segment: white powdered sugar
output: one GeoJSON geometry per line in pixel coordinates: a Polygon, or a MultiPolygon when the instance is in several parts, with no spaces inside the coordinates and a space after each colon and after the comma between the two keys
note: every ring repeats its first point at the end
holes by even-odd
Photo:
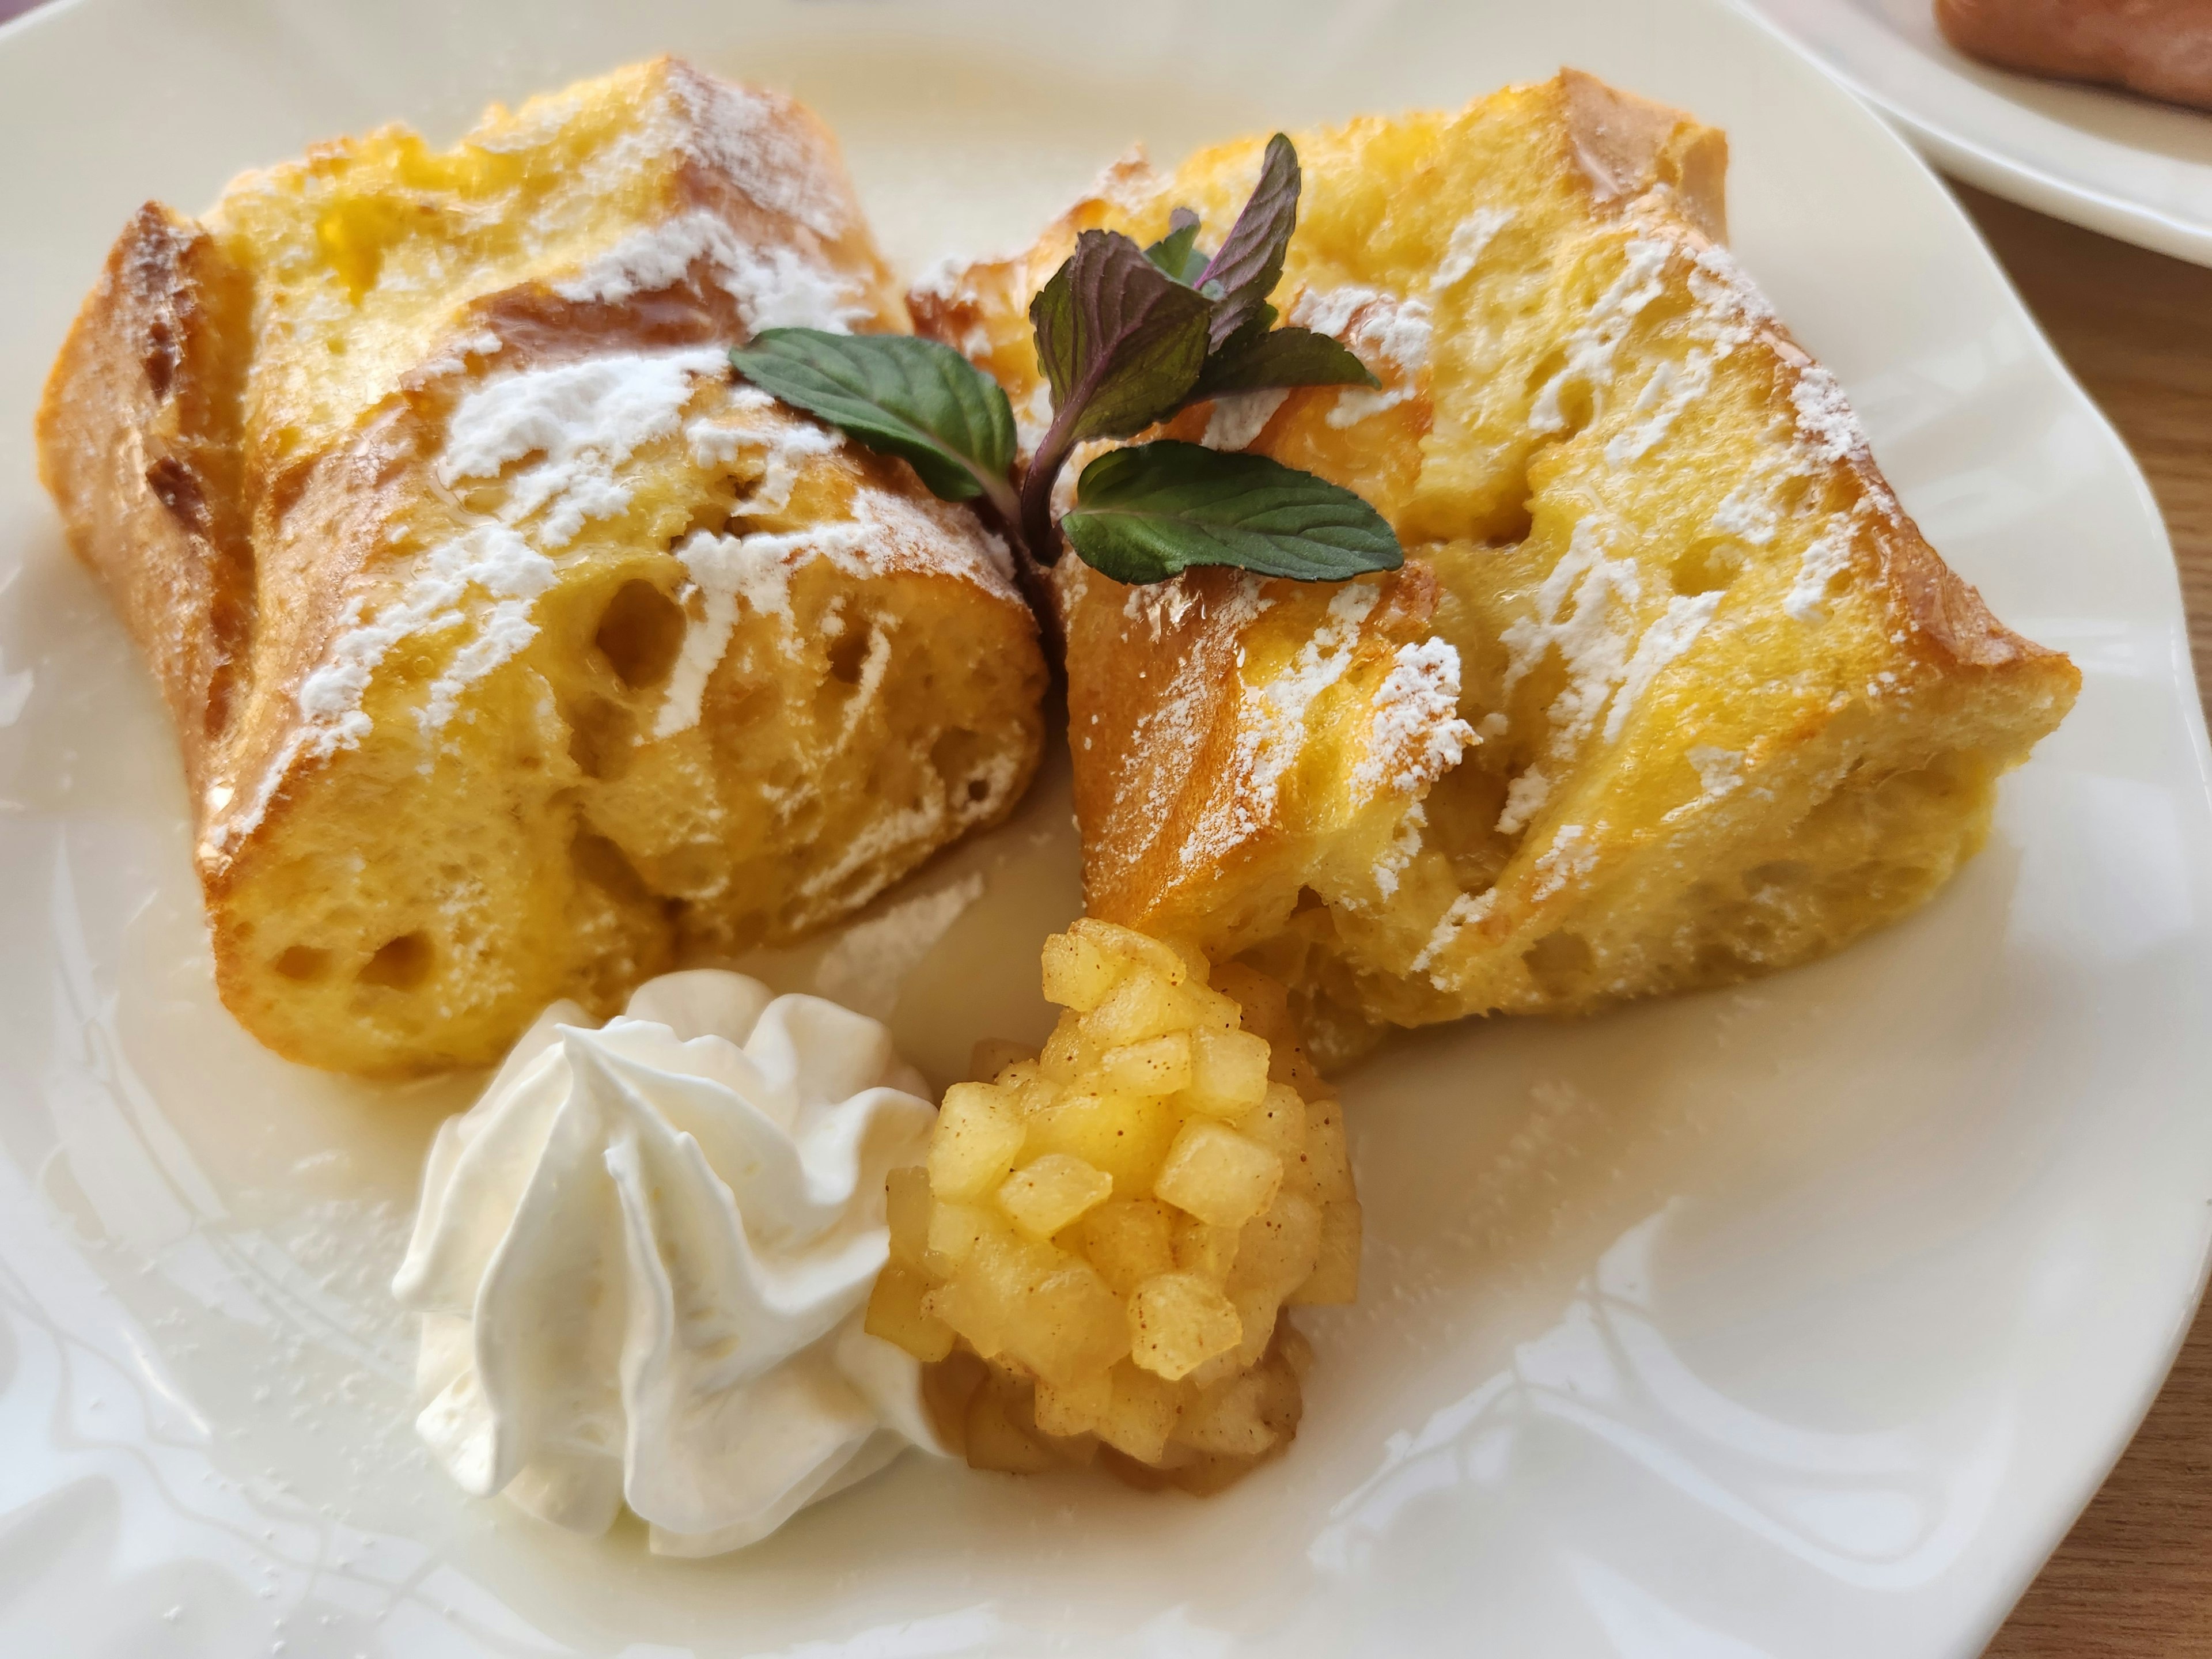
{"type": "Polygon", "coordinates": [[[1395,896],[1402,871],[1421,850],[1426,821],[1424,805],[1417,801],[1408,806],[1391,844],[1378,859],[1370,873],[1380,895],[1386,901],[1395,896]]]}
{"type": "Polygon", "coordinates": [[[1698,777],[1703,799],[1709,801],[1719,799],[1741,787],[1745,757],[1743,752],[1707,744],[1692,744],[1686,750],[1686,757],[1698,777]]]}
{"type": "Polygon", "coordinates": [[[1646,380],[1632,408],[1632,414],[1645,417],[1614,434],[1607,442],[1604,452],[1607,462],[1617,468],[1639,459],[1660,442],[1680,415],[1711,387],[1717,354],[1700,347],[1692,347],[1681,361],[1662,361],[1646,380]]]}
{"type": "MultiPolygon", "coordinates": [[[[1566,683],[1546,711],[1550,727],[1547,753],[1561,755],[1588,738],[1605,716],[1601,738],[1615,742],[1639,698],[1662,672],[1687,649],[1719,608],[1720,592],[1671,596],[1663,612],[1638,630],[1635,611],[1643,598],[1643,580],[1632,560],[1606,557],[1603,529],[1591,518],[1577,524],[1569,546],[1536,592],[1534,614],[1508,625],[1500,635],[1509,654],[1504,688],[1508,692],[1554,651],[1566,669],[1566,683]]],[[[1508,836],[1524,830],[1548,800],[1554,780],[1543,765],[1531,765],[1511,782],[1496,828],[1508,836]]]]}
{"type": "MultiPolygon", "coordinates": [[[[1439,920],[1423,948],[1408,966],[1411,973],[1426,972],[1440,955],[1451,947],[1462,931],[1481,921],[1494,908],[1498,896],[1494,887],[1478,894],[1462,894],[1455,898],[1439,920]]],[[[1449,988],[1443,976],[1431,975],[1431,983],[1439,989],[1449,988]]]]}
{"type": "Polygon", "coordinates": [[[1711,520],[1714,530],[1756,546],[1764,546],[1771,541],[1778,526],[1779,514],[1755,484],[1747,482],[1736,487],[1716,508],[1711,520]]]}
{"type": "Polygon", "coordinates": [[[1826,619],[1826,597],[1833,580],[1848,568],[1856,520],[1853,514],[1833,514],[1820,535],[1807,546],[1801,558],[1799,571],[1782,605],[1786,614],[1802,624],[1815,625],[1826,619]]]}
{"type": "Polygon", "coordinates": [[[513,477],[499,517],[512,525],[544,508],[537,538],[548,548],[565,547],[590,520],[616,516],[629,507],[632,489],[617,480],[616,470],[645,443],[675,433],[700,377],[723,373],[726,360],[719,351],[694,350],[656,355],[618,353],[495,377],[463,399],[452,416],[435,476],[448,489],[468,479],[496,477],[515,460],[540,458],[513,477]]]}
{"type": "Polygon", "coordinates": [[[657,741],[696,726],[701,716],[706,685],[727,650],[742,606],[758,614],[793,621],[789,594],[791,565],[804,554],[860,554],[869,540],[870,526],[858,522],[790,532],[730,536],[699,530],[674,550],[701,597],[703,614],[690,622],[651,733],[657,741]]]}
{"type": "Polygon", "coordinates": [[[1607,711],[1602,735],[1607,742],[1615,741],[1644,691],[1660,672],[1689,648],[1717,611],[1723,594],[1716,590],[1692,596],[1678,595],[1670,598],[1666,611],[1644,631],[1607,711]]]}
{"type": "Polygon", "coordinates": [[[621,304],[641,294],[673,289],[684,282],[696,264],[705,264],[708,277],[732,297],[749,332],[777,326],[804,326],[842,332],[869,314],[866,301],[848,280],[825,264],[787,245],[760,245],[743,238],[716,214],[696,210],[635,233],[587,264],[573,278],[555,285],[555,293],[573,301],[621,304]]]}
{"type": "Polygon", "coordinates": [[[1405,400],[1418,391],[1418,379],[1428,366],[1432,332],[1432,312],[1425,299],[1395,295],[1365,285],[1348,284],[1328,289],[1306,289],[1291,305],[1287,321],[1340,339],[1371,368],[1385,368],[1392,372],[1377,375],[1386,382],[1380,389],[1353,388],[1340,392],[1326,417],[1330,426],[1342,429],[1405,400]]]}
{"type": "Polygon", "coordinates": [[[762,208],[793,220],[825,240],[836,240],[850,228],[850,208],[842,188],[842,171],[834,155],[815,139],[817,125],[793,101],[707,76],[677,76],[671,78],[671,91],[694,125],[687,148],[696,157],[720,173],[762,208]]]}
{"type": "Polygon", "coordinates": [[[1240,739],[1240,750],[1249,759],[1246,788],[1254,811],[1262,818],[1273,810],[1280,778],[1291,767],[1304,744],[1306,719],[1315,702],[1350,666],[1362,624],[1378,602],[1382,591],[1375,583],[1348,583],[1333,597],[1322,622],[1300,647],[1287,670],[1262,687],[1254,702],[1252,728],[1240,739]]]}
{"type": "Polygon", "coordinates": [[[1473,727],[1457,714],[1462,672],[1457,649],[1441,637],[1400,647],[1390,671],[1376,691],[1366,750],[1352,773],[1353,787],[1364,793],[1383,784],[1395,793],[1410,795],[1457,763],[1468,744],[1477,740],[1473,727]]]}
{"type": "Polygon", "coordinates": [[[702,467],[729,465],[747,448],[763,447],[762,481],[740,504],[744,510],[780,513],[787,507],[803,463],[837,453],[843,446],[843,436],[833,428],[796,419],[765,392],[742,385],[732,390],[725,409],[691,422],[684,429],[695,461],[702,467]]]}
{"type": "Polygon", "coordinates": [[[1510,208],[1481,207],[1474,210],[1454,228],[1444,254],[1431,277],[1431,292],[1440,294],[1454,287],[1471,274],[1492,240],[1516,216],[1510,208]]]}
{"type": "Polygon", "coordinates": [[[1561,400],[1567,386],[1579,382],[1590,392],[1594,404],[1601,406],[1604,392],[1610,385],[1618,349],[1637,316],[1663,292],[1662,271],[1675,244],[1658,236],[1636,236],[1626,241],[1625,267],[1593,304],[1583,325],[1568,337],[1565,362],[1536,393],[1527,423],[1534,434],[1564,430],[1568,422],[1561,400]]]}
{"type": "Polygon", "coordinates": [[[1569,883],[1583,880],[1596,868],[1597,851],[1595,837],[1584,825],[1571,823],[1560,825],[1546,852],[1536,859],[1534,868],[1538,878],[1530,896],[1539,902],[1561,891],[1569,883]]]}
{"type": "Polygon", "coordinates": [[[1253,442],[1287,398],[1288,390],[1280,388],[1230,394],[1214,400],[1200,443],[1212,449],[1241,451],[1253,442]]]}
{"type": "Polygon", "coordinates": [[[1866,437],[1839,384],[1830,372],[1817,363],[1805,365],[1791,392],[1791,401],[1797,412],[1797,433],[1814,459],[1831,464],[1868,451],[1866,437]]]}
{"type": "Polygon", "coordinates": [[[515,655],[536,633],[530,610],[554,578],[552,563],[504,526],[485,524],[431,551],[398,597],[370,617],[360,598],[349,605],[327,657],[301,681],[295,699],[306,723],[295,736],[296,751],[319,757],[357,745],[372,726],[362,703],[377,666],[400,640],[459,626],[465,620],[469,595],[478,591],[494,601],[477,635],[433,684],[429,702],[416,717],[426,732],[434,732],[450,720],[465,688],[515,655]]]}

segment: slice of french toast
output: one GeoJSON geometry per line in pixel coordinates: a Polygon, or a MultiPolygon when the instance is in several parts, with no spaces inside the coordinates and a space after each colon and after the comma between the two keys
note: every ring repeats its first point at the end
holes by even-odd
{"type": "Polygon", "coordinates": [[[830,134],[800,106],[662,59],[501,111],[442,153],[396,126],[238,179],[200,221],[149,204],[125,230],[55,365],[38,424],[42,469],[76,550],[102,578],[154,668],[183,742],[221,994],[254,1036],[295,1060],[372,1074],[489,1061],[556,997],[611,1012],[630,987],[678,959],[790,937],[856,907],[947,842],[1008,811],[1036,763],[1045,666],[1001,549],[911,475],[732,380],[726,349],[769,325],[904,331],[905,306],[872,243],[830,134]]]}
{"type": "MultiPolygon", "coordinates": [[[[1251,959],[1291,984],[1316,1052],[1340,1061],[1379,1030],[1495,1011],[1575,1012],[1626,997],[1723,983],[1815,957],[1919,905],[1982,843],[1998,778],[2063,717],[2079,684],[2070,662],[2006,630],[1930,549],[1885,484],[1838,383],[1796,343],[1723,248],[1722,134],[1574,71],[1468,106],[1296,135],[1305,191],[1276,303],[1289,319],[1345,340],[1381,378],[1381,387],[1249,393],[1185,411],[1164,434],[1264,453],[1358,490],[1392,521],[1409,555],[1402,572],[1326,589],[1208,570],[1153,590],[1126,589],[1066,558],[1057,567],[1088,903],[1092,915],[1251,959]]],[[[1032,426],[1046,412],[1024,310],[1081,229],[1106,226],[1149,241],[1187,204],[1217,241],[1256,173],[1258,138],[1200,153],[1166,178],[1127,160],[1024,255],[940,273],[908,296],[920,327],[961,347],[999,377],[1032,426]]]]}

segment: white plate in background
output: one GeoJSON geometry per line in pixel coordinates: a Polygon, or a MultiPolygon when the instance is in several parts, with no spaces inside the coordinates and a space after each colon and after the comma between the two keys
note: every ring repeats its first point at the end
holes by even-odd
{"type": "MultiPolygon", "coordinates": [[[[1974,1653],[2109,1466],[2157,1386],[2197,1297],[2212,1212],[2212,838],[2203,738],[2169,550],[2140,476],[2038,335],[1947,192],[1872,115],[1738,12],[1707,0],[1433,7],[1370,0],[1044,8],[1009,0],[627,0],[624,4],[77,0],[0,32],[0,1650],[12,1655],[700,1656],[1559,1655],[1923,1656],[1974,1653]],[[1732,992],[1636,1007],[1577,1025],[1502,1023],[1423,1033],[1346,1081],[1370,1246],[1361,1304],[1303,1317],[1319,1355],[1296,1449],[1222,1498],[1144,1497],[1078,1474],[1027,1483],[910,1459],[745,1553],[704,1563],[653,1560],[634,1530],[580,1540],[453,1491],[412,1444],[409,1332],[386,1297],[429,1127],[469,1082],[381,1090],[301,1072],[258,1050],[214,1000],[171,737],[119,627],[62,547],[27,435],[36,388],[116,229],[146,196],[200,208],[234,171],[396,117],[447,140],[481,108],[663,49],[795,89],[840,129],[874,219],[900,262],[1020,240],[1134,137],[1165,156],[1229,132],[1468,98],[1571,61],[1728,126],[1736,247],[1802,339],[1842,375],[1909,510],[2009,623],[2075,655],[2086,683],[2073,718],[2007,786],[1992,845],[1927,911],[1829,963],[1732,992]]],[[[776,974],[888,1001],[901,1040],[942,1079],[977,1034],[1036,1032],[1035,950],[1077,902],[1062,773],[1010,824],[891,896],[959,915],[900,989],[867,985],[866,957],[793,956],[776,974]]]]}
{"type": "Polygon", "coordinates": [[[2203,264],[2212,265],[2212,114],[2102,88],[2026,76],[1980,62],[1952,48],[1935,26],[1932,0],[1740,0],[1879,108],[1943,169],[2001,196],[2092,229],[2203,264]]]}

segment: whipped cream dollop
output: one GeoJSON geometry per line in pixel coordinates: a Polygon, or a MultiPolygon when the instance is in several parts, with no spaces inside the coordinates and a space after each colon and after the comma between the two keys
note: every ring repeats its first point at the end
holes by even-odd
{"type": "Polygon", "coordinates": [[[580,1532],[605,1531],[624,1503],[648,1524],[656,1553],[703,1556],[757,1541],[802,1507],[864,1479],[914,1444],[941,1454],[912,1358],[861,1328],[866,1298],[888,1253],[884,1178],[890,1169],[923,1162],[934,1113],[921,1076],[898,1060],[884,1026],[818,997],[781,995],[739,974],[711,969],[668,974],[639,988],[623,1015],[597,1029],[574,1003],[556,1003],[520,1041],[477,1105],[442,1126],[430,1152],[413,1237],[392,1289],[403,1305],[422,1314],[418,1431],[461,1487],[478,1496],[501,1492],[541,1517],[580,1532]]]}

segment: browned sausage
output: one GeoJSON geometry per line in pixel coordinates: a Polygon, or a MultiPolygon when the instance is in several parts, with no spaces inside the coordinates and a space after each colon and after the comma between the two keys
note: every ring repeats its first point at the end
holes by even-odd
{"type": "Polygon", "coordinates": [[[2212,0],[1936,0],[1936,19],[1947,39],[1960,51],[2001,66],[2033,73],[2120,86],[2154,97],[2212,111],[2212,0]]]}

